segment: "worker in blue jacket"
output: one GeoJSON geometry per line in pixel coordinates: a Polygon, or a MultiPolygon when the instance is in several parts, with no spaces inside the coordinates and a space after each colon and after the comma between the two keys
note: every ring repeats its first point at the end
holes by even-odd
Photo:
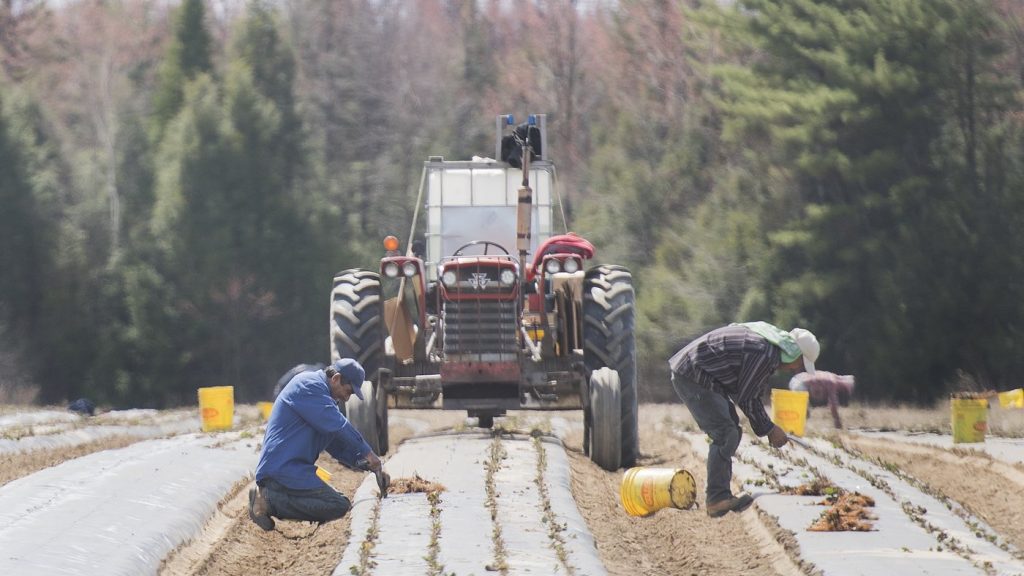
{"type": "Polygon", "coordinates": [[[341,518],[351,507],[350,500],[323,481],[316,474],[316,461],[323,450],[347,466],[374,472],[384,497],[390,479],[382,469],[382,463],[358,431],[340,411],[337,403],[346,402],[353,393],[362,401],[361,387],[366,375],[363,368],[356,360],[343,358],[322,369],[302,372],[294,376],[277,397],[267,424],[263,445],[256,471],[256,486],[249,491],[249,516],[262,530],[272,530],[276,524],[272,517],[322,523],[341,518]]]}

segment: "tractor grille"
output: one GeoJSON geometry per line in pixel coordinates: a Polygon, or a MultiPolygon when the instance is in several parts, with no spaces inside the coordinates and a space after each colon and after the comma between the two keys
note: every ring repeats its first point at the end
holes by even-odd
{"type": "Polygon", "coordinates": [[[445,302],[443,312],[443,345],[446,357],[450,360],[473,361],[509,361],[517,358],[518,340],[517,336],[518,320],[515,300],[504,301],[492,300],[462,300],[445,302]]]}

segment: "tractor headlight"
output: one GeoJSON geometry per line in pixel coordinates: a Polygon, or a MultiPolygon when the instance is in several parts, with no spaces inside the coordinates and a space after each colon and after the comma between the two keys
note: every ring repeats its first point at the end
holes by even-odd
{"type": "Polygon", "coordinates": [[[500,281],[503,285],[508,286],[512,285],[515,280],[515,272],[510,269],[504,269],[500,274],[500,281]]]}
{"type": "Polygon", "coordinates": [[[394,262],[388,262],[384,267],[384,273],[387,277],[392,278],[397,277],[399,273],[399,269],[398,265],[394,262]]]}
{"type": "Polygon", "coordinates": [[[579,261],[574,258],[568,258],[564,263],[564,271],[571,274],[579,270],[580,266],[579,261]]]}
{"type": "Polygon", "coordinates": [[[415,262],[409,261],[403,265],[402,270],[405,277],[411,277],[417,274],[418,270],[415,262]]]}
{"type": "Polygon", "coordinates": [[[457,274],[453,271],[449,270],[442,273],[442,281],[445,286],[450,288],[456,285],[457,279],[457,274]]]}
{"type": "Polygon", "coordinates": [[[549,258],[545,264],[545,269],[548,274],[553,274],[557,273],[561,271],[561,264],[559,260],[555,258],[549,258]]]}

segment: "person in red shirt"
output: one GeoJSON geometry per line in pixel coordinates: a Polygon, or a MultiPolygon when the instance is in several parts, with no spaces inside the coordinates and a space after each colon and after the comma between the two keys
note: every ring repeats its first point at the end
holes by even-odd
{"type": "Polygon", "coordinates": [[[855,382],[854,375],[840,375],[827,371],[817,370],[813,373],[801,372],[790,379],[789,386],[790,391],[805,391],[809,393],[809,408],[829,405],[835,429],[841,429],[842,425],[837,406],[847,406],[853,393],[855,382]]]}

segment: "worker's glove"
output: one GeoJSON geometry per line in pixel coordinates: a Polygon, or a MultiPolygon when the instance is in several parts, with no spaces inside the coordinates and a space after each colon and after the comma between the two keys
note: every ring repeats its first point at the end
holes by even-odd
{"type": "Polygon", "coordinates": [[[373,474],[375,475],[379,491],[379,498],[382,499],[387,497],[388,489],[390,482],[390,476],[381,469],[373,474]]]}
{"type": "Polygon", "coordinates": [[[769,431],[768,436],[769,444],[775,448],[780,448],[788,443],[789,439],[785,431],[776,425],[769,431]]]}

